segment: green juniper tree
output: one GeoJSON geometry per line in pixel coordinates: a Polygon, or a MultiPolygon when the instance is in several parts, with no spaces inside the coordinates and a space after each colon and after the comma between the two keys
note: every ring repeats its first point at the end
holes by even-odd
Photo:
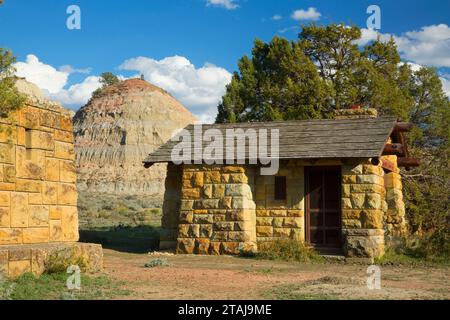
{"type": "Polygon", "coordinates": [[[109,86],[116,84],[120,82],[119,78],[117,76],[110,72],[105,72],[100,75],[100,82],[102,86],[94,91],[92,95],[92,97],[96,97],[100,95],[103,89],[109,86]]]}
{"type": "Polygon", "coordinates": [[[0,117],[7,117],[10,112],[19,109],[23,104],[25,99],[23,95],[19,93],[15,85],[16,78],[14,76],[14,69],[13,64],[16,60],[11,51],[6,49],[0,48],[0,117]]]}

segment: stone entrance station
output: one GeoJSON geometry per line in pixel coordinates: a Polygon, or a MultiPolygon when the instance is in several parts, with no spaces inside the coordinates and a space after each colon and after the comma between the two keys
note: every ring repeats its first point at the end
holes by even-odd
{"type": "Polygon", "coordinates": [[[79,243],[76,178],[74,155],[72,116],[71,112],[52,102],[45,100],[37,87],[23,80],[17,80],[17,88],[28,96],[25,106],[18,111],[14,112],[7,118],[0,118],[0,273],[14,277],[26,272],[32,272],[38,275],[44,272],[47,264],[53,255],[70,251],[69,255],[81,257],[86,263],[86,271],[96,271],[102,269],[102,248],[98,245],[79,243]]]}
{"type": "MultiPolygon", "coordinates": [[[[394,118],[376,118],[376,110],[357,109],[338,112],[335,120],[320,120],[208,125],[195,128],[191,125],[186,128],[194,138],[194,131],[214,129],[225,137],[228,129],[240,128],[244,130],[279,129],[279,170],[277,174],[265,176],[260,174],[261,165],[249,163],[249,154],[246,150],[246,165],[206,165],[204,159],[198,164],[173,164],[171,154],[178,141],[170,141],[148,157],[145,162],[147,167],[163,162],[169,163],[168,167],[162,223],[164,230],[161,236],[161,248],[176,248],[178,253],[219,254],[237,254],[241,251],[256,251],[259,243],[285,238],[303,242],[320,250],[338,252],[350,257],[374,258],[384,255],[385,243],[393,238],[403,236],[406,230],[405,213],[399,167],[418,166],[417,160],[409,158],[403,134],[411,129],[410,124],[400,123],[394,118]]],[[[186,160],[194,159],[193,154],[186,154],[186,160]]],[[[191,142],[193,151],[200,150],[191,142]]],[[[203,149],[211,142],[204,141],[203,149]]],[[[225,148],[221,154],[226,155],[225,148]]]]}

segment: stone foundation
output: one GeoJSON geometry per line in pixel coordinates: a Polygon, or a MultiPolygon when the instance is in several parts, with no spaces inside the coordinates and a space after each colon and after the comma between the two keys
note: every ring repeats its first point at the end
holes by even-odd
{"type": "Polygon", "coordinates": [[[7,246],[0,246],[0,275],[7,276],[13,278],[17,277],[24,273],[31,272],[38,276],[45,272],[54,254],[60,254],[72,256],[74,258],[81,258],[86,264],[86,270],[82,271],[91,273],[95,272],[99,272],[103,270],[103,253],[101,245],[80,243],[53,243],[51,244],[17,245],[7,246]]]}

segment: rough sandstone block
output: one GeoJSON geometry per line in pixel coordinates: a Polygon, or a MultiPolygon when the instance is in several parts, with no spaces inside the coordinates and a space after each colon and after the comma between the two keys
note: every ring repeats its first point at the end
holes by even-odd
{"type": "Polygon", "coordinates": [[[52,220],[49,222],[50,234],[50,242],[60,242],[64,240],[62,226],[62,224],[60,220],[52,220]]]}
{"type": "Polygon", "coordinates": [[[64,184],[60,183],[62,184],[58,184],[57,190],[58,198],[58,204],[61,205],[77,205],[77,193],[76,186],[73,184],[64,184]]]}
{"type": "Polygon", "coordinates": [[[54,205],[58,204],[58,183],[54,182],[44,182],[43,185],[42,195],[43,203],[49,205],[54,205]]]}
{"type": "Polygon", "coordinates": [[[0,228],[9,228],[10,226],[10,208],[8,207],[0,207],[0,228]]]}
{"type": "Polygon", "coordinates": [[[291,229],[287,228],[274,228],[273,231],[273,235],[274,237],[285,238],[289,238],[291,231],[291,229]]]}
{"type": "Polygon", "coordinates": [[[74,160],[74,147],[72,143],[61,142],[59,141],[55,141],[55,152],[54,154],[56,158],[70,160],[74,160]]]}
{"type": "Polygon", "coordinates": [[[12,278],[16,278],[25,273],[30,272],[31,272],[31,261],[29,260],[26,260],[22,261],[11,261],[9,262],[8,271],[8,276],[12,278]]]}
{"type": "Polygon", "coordinates": [[[16,228],[23,228],[28,227],[28,194],[24,193],[12,192],[11,195],[11,227],[16,228]]]}
{"type": "Polygon", "coordinates": [[[44,205],[30,205],[29,208],[29,221],[28,223],[29,227],[39,227],[48,226],[49,220],[49,207],[44,205]]]}
{"type": "Polygon", "coordinates": [[[42,195],[41,193],[29,193],[28,196],[29,201],[28,199],[30,205],[41,205],[43,204],[43,200],[42,195]]]}
{"type": "Polygon", "coordinates": [[[273,227],[267,226],[257,226],[256,228],[256,232],[258,237],[272,237],[273,235],[273,227]]]}
{"type": "Polygon", "coordinates": [[[239,254],[240,250],[240,246],[239,242],[222,242],[221,246],[221,250],[222,254],[229,255],[235,255],[239,254]]]}
{"type": "Polygon", "coordinates": [[[17,179],[16,184],[16,191],[20,192],[24,192],[39,193],[42,191],[42,182],[38,181],[27,180],[21,179],[17,179]]]}
{"type": "Polygon", "coordinates": [[[179,254],[193,254],[195,249],[195,240],[193,239],[178,239],[177,243],[177,247],[176,252],[179,254]]]}
{"type": "Polygon", "coordinates": [[[208,239],[212,237],[213,230],[212,225],[200,225],[200,237],[203,238],[208,238],[208,239]]]}
{"type": "Polygon", "coordinates": [[[29,228],[23,229],[23,243],[26,244],[45,243],[49,242],[49,230],[48,226],[43,228],[29,228]]]}
{"type": "Polygon", "coordinates": [[[182,191],[182,198],[185,199],[199,199],[200,197],[200,189],[196,188],[192,188],[188,189],[189,188],[183,188],[182,191]]]}
{"type": "Polygon", "coordinates": [[[24,229],[14,228],[0,228],[0,245],[22,244],[22,230],[24,229]]]}
{"type": "Polygon", "coordinates": [[[209,254],[212,255],[220,255],[221,251],[221,242],[217,242],[214,241],[210,242],[209,254]]]}
{"type": "Polygon", "coordinates": [[[274,219],[270,217],[258,217],[256,220],[257,226],[272,226],[273,222],[274,219]]]}
{"type": "Polygon", "coordinates": [[[61,221],[62,225],[63,237],[64,241],[71,241],[75,242],[79,240],[78,223],[78,216],[77,207],[73,206],[65,206],[61,208],[61,221]]]}
{"type": "Polygon", "coordinates": [[[209,254],[210,240],[208,239],[197,239],[195,242],[195,253],[198,254],[206,255],[209,254]]]}
{"type": "Polygon", "coordinates": [[[212,184],[216,184],[221,183],[221,173],[218,171],[212,171],[210,172],[205,172],[204,175],[204,183],[212,184]]]}
{"type": "Polygon", "coordinates": [[[77,180],[76,175],[76,171],[75,164],[73,161],[69,161],[61,160],[60,163],[60,180],[61,182],[72,183],[76,183],[77,180]]]}
{"type": "Polygon", "coordinates": [[[42,131],[34,130],[27,130],[26,133],[26,147],[29,148],[36,149],[49,150],[53,150],[54,148],[54,144],[53,135],[50,133],[42,131]]]}
{"type": "Polygon", "coordinates": [[[60,181],[60,172],[59,159],[50,158],[46,158],[46,172],[45,177],[47,181],[53,181],[57,182],[60,181]]]}

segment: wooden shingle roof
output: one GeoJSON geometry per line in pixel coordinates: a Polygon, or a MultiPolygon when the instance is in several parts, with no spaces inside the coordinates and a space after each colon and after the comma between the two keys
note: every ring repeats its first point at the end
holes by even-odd
{"type": "MultiPolygon", "coordinates": [[[[377,118],[375,119],[316,120],[261,122],[225,124],[202,125],[202,130],[217,129],[221,131],[224,137],[227,129],[233,129],[240,128],[244,130],[252,128],[256,130],[263,129],[279,129],[279,159],[286,159],[344,158],[367,158],[380,157],[388,139],[391,135],[397,122],[395,118],[377,118]]],[[[171,153],[174,146],[180,142],[170,140],[146,158],[143,163],[150,165],[154,163],[171,162],[171,153]]],[[[184,129],[190,132],[193,138],[194,125],[190,125],[184,129]]],[[[204,147],[210,144],[210,142],[203,142],[204,147]]],[[[192,149],[194,149],[194,144],[192,140],[192,149]]],[[[226,154],[224,142],[224,155],[226,154]]]]}

